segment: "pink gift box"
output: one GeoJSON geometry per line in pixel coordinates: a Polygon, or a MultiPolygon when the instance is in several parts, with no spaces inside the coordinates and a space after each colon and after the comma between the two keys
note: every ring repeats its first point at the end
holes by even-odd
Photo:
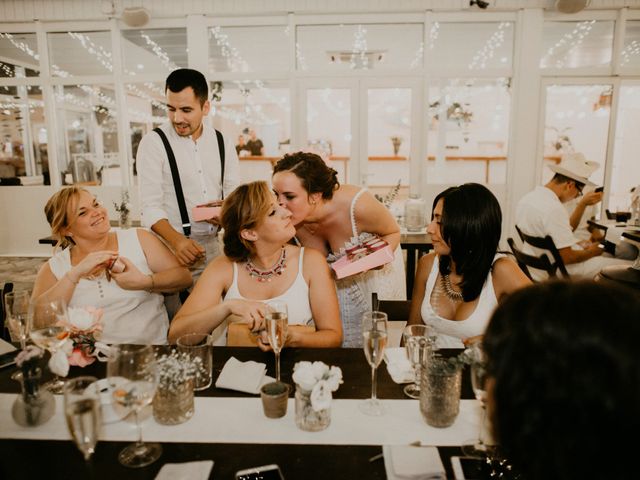
{"type": "Polygon", "coordinates": [[[193,221],[205,221],[220,215],[221,207],[206,207],[203,206],[199,207],[192,207],[192,213],[193,221]]]}
{"type": "Polygon", "coordinates": [[[394,253],[389,245],[388,245],[354,261],[349,260],[347,254],[330,265],[335,272],[338,279],[343,278],[375,268],[384,265],[393,261],[395,257],[394,253]]]}

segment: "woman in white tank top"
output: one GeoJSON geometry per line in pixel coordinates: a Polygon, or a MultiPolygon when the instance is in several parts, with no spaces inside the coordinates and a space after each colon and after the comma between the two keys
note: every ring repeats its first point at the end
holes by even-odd
{"type": "MultiPolygon", "coordinates": [[[[225,345],[228,319],[233,314],[256,331],[263,330],[266,301],[283,300],[288,304],[288,324],[314,325],[316,330],[312,332],[299,329],[288,329],[285,346],[300,347],[339,347],[342,341],[342,334],[336,290],[324,258],[320,252],[288,244],[296,233],[291,221],[291,212],[279,205],[265,182],[259,181],[239,186],[225,199],[221,214],[221,223],[224,230],[224,256],[217,257],[207,267],[187,300],[174,319],[169,334],[169,341],[173,342],[185,333],[213,333],[214,344],[225,345]]],[[[266,351],[269,347],[265,336],[260,336],[258,346],[266,351]]]]}
{"type": "Polygon", "coordinates": [[[433,327],[437,334],[437,348],[459,348],[480,338],[483,334],[493,311],[504,295],[531,283],[514,261],[497,253],[501,230],[502,214],[496,198],[487,188],[478,184],[470,183],[445,190],[435,198],[431,222],[427,229],[435,251],[420,258],[413,292],[409,324],[424,323],[433,327]]]}

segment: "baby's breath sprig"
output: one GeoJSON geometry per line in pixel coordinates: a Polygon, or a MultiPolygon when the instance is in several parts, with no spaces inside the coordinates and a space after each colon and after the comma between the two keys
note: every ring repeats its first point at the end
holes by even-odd
{"type": "Polygon", "coordinates": [[[163,354],[157,359],[157,363],[159,375],[158,388],[176,392],[183,383],[187,380],[192,379],[196,380],[206,373],[202,364],[202,360],[197,357],[193,358],[187,353],[173,350],[168,354],[163,354]]]}

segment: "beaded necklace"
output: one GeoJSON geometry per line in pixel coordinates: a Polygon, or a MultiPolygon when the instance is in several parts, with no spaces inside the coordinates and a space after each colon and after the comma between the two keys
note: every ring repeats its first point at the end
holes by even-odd
{"type": "Polygon", "coordinates": [[[245,267],[251,277],[260,282],[264,282],[271,281],[274,276],[278,275],[282,275],[286,268],[286,250],[283,245],[279,260],[269,269],[263,270],[255,266],[251,259],[247,260],[245,267]]]}

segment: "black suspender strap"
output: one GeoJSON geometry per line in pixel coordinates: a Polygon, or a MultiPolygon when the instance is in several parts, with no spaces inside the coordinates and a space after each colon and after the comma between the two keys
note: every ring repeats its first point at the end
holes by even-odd
{"type": "Polygon", "coordinates": [[[224,183],[225,161],[225,152],[224,139],[222,133],[216,129],[215,131],[216,133],[218,144],[219,153],[221,165],[221,199],[224,199],[224,183]]]}
{"type": "Polygon", "coordinates": [[[152,130],[159,135],[164,145],[167,155],[170,167],[179,209],[181,218],[183,231],[185,236],[189,238],[191,231],[191,226],[188,213],[186,206],[178,169],[175,157],[173,151],[167,138],[163,131],[159,128],[152,130]]]}

